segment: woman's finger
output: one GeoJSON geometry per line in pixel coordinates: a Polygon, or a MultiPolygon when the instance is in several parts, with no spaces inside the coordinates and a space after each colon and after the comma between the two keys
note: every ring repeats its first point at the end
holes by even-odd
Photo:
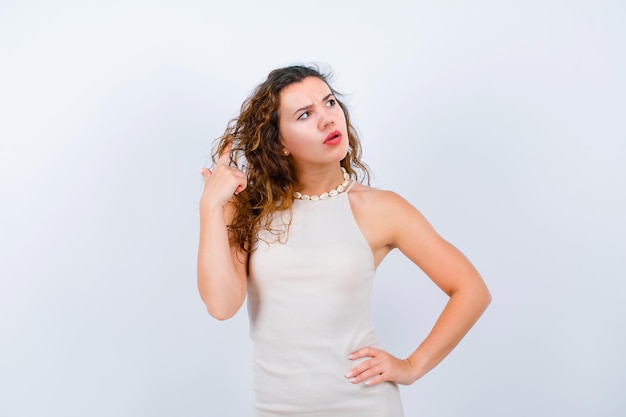
{"type": "Polygon", "coordinates": [[[237,187],[234,193],[236,195],[243,191],[247,186],[247,184],[244,180],[244,182],[240,183],[237,187]]]}
{"type": "Polygon", "coordinates": [[[378,366],[381,363],[374,358],[370,359],[365,361],[354,367],[348,371],[345,375],[345,377],[352,381],[353,379],[358,378],[364,373],[373,368],[378,366]]]}
{"type": "Polygon", "coordinates": [[[378,364],[374,362],[371,362],[369,367],[365,369],[360,372],[355,373],[354,376],[348,379],[352,384],[357,384],[361,382],[366,381],[373,377],[378,376],[384,371],[382,367],[378,364]]]}
{"type": "Polygon", "coordinates": [[[382,352],[380,350],[372,347],[364,347],[352,353],[348,356],[348,359],[353,360],[365,357],[375,357],[378,353],[382,352]]]}
{"type": "Polygon", "coordinates": [[[229,165],[230,161],[230,156],[232,148],[232,142],[228,142],[227,144],[220,155],[218,160],[216,164],[227,165],[229,165]]]}
{"type": "Polygon", "coordinates": [[[386,381],[385,377],[381,374],[378,374],[369,379],[365,382],[365,385],[369,386],[373,386],[386,381]]]}

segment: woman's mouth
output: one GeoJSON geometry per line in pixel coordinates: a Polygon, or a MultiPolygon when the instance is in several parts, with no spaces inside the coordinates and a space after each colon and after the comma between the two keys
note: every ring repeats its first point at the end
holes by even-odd
{"type": "Polygon", "coordinates": [[[334,131],[330,133],[329,133],[324,142],[324,144],[330,145],[334,145],[340,142],[342,138],[342,134],[338,131],[334,131]]]}

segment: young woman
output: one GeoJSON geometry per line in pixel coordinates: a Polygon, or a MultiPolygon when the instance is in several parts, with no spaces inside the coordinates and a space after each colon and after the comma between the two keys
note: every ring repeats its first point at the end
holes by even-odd
{"type": "Polygon", "coordinates": [[[360,160],[360,144],[347,112],[325,77],[313,67],[295,66],[274,70],[243,104],[240,116],[232,120],[217,146],[212,170],[202,169],[205,185],[200,204],[201,227],[198,261],[198,287],[209,314],[223,321],[237,312],[247,296],[254,355],[255,406],[258,417],[282,416],[333,417],[349,416],[394,417],[403,416],[397,384],[411,384],[432,369],[454,348],[490,303],[490,295],[478,272],[460,252],[438,235],[416,209],[396,193],[371,188],[358,181],[369,180],[367,168],[360,160]],[[388,253],[395,247],[416,264],[450,297],[429,335],[408,358],[400,359],[377,347],[369,316],[370,289],[375,270],[388,253]]]}

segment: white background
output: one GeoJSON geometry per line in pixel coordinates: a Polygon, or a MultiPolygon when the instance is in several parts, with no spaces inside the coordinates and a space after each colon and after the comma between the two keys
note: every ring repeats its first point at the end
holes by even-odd
{"type": "MultiPolygon", "coordinates": [[[[374,5],[360,1],[230,1],[0,1],[0,416],[198,416],[239,417],[252,415],[251,349],[245,306],[231,321],[217,322],[206,313],[194,286],[201,176],[211,146],[254,86],[273,68],[300,62],[322,62],[334,68],[334,85],[345,94],[378,187],[395,190],[421,210],[441,234],[461,249],[481,271],[495,298],[490,308],[460,345],[436,370],[402,391],[406,416],[626,416],[625,306],[626,200],[626,5],[620,1],[385,1],[374,5]]],[[[373,318],[384,347],[398,356],[407,356],[427,333],[446,300],[441,292],[416,268],[394,252],[379,269],[373,296],[373,318]]]]}

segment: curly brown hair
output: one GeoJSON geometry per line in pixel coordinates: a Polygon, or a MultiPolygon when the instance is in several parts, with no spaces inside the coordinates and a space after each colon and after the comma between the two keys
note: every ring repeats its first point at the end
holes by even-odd
{"type": "Polygon", "coordinates": [[[250,253],[258,240],[258,230],[264,228],[278,235],[278,232],[271,230],[270,224],[273,212],[281,210],[291,210],[293,203],[292,197],[296,189],[297,181],[296,174],[289,158],[282,156],[279,135],[279,97],[281,90],[291,84],[299,82],[308,77],[317,77],[327,84],[345,115],[348,134],[348,153],[340,163],[352,178],[369,185],[370,175],[367,165],[361,161],[361,145],[355,129],[351,124],[347,108],[338,98],[339,94],[328,84],[329,75],[323,73],[315,67],[299,65],[272,70],[264,82],[260,84],[242,104],[240,115],[230,121],[223,135],[217,139],[212,155],[214,164],[228,144],[232,144],[230,163],[243,171],[247,174],[247,188],[231,199],[235,209],[234,217],[229,227],[231,243],[250,253]]]}

